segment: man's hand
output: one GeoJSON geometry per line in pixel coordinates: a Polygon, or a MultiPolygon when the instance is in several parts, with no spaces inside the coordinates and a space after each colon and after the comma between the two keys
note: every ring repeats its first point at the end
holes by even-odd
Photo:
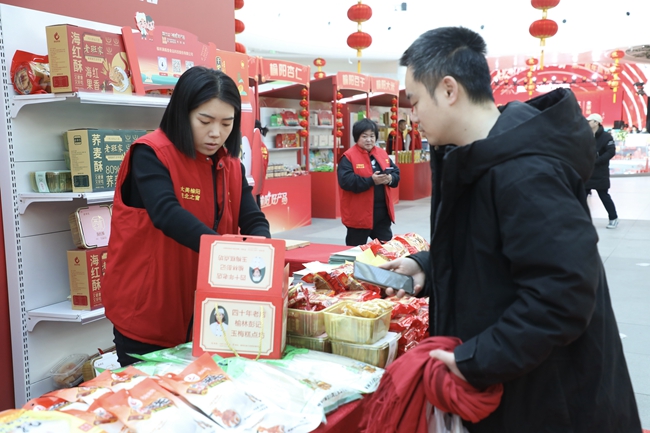
{"type": "Polygon", "coordinates": [[[450,371],[463,380],[467,382],[466,378],[464,376],[460,371],[457,366],[455,359],[454,353],[446,351],[440,349],[436,349],[429,353],[430,357],[437,359],[443,362],[447,367],[450,371]]]}
{"type": "MultiPolygon", "coordinates": [[[[421,291],[424,286],[425,280],[425,274],[416,261],[408,258],[400,258],[380,265],[379,268],[390,270],[405,275],[409,275],[413,277],[414,281],[414,295],[417,295],[421,291]]],[[[396,296],[400,298],[406,295],[403,289],[396,292],[393,288],[387,288],[385,292],[387,296],[396,296]]]]}

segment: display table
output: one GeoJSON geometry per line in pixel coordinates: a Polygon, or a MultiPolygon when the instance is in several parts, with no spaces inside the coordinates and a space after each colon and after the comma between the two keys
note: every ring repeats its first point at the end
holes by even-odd
{"type": "Polygon", "coordinates": [[[311,225],[312,212],[311,205],[311,175],[303,175],[301,176],[274,178],[266,179],[264,183],[264,189],[260,197],[261,209],[269,222],[271,233],[281,232],[294,229],[300,227],[311,225]]]}
{"type": "Polygon", "coordinates": [[[398,164],[400,171],[400,186],[399,199],[404,200],[415,200],[431,196],[431,170],[429,161],[417,163],[402,163],[398,164]]]}
{"type": "Polygon", "coordinates": [[[286,251],[285,254],[285,265],[290,264],[290,274],[291,274],[304,268],[303,264],[315,261],[319,261],[324,263],[328,263],[330,255],[351,248],[344,245],[320,244],[315,244],[313,243],[307,246],[286,251]]]}
{"type": "Polygon", "coordinates": [[[315,218],[324,218],[333,219],[340,218],[341,214],[340,210],[339,189],[338,181],[336,172],[311,172],[310,175],[312,179],[311,188],[311,196],[312,216],[315,218]]]}
{"type": "Polygon", "coordinates": [[[347,433],[356,432],[363,416],[363,400],[356,400],[338,408],[338,409],[327,416],[327,424],[321,424],[317,429],[312,432],[317,433],[347,433]]]}

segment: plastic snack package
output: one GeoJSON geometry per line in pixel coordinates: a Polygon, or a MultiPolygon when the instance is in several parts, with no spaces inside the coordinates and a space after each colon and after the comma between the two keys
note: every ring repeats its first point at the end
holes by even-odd
{"type": "Polygon", "coordinates": [[[354,291],[350,291],[336,295],[336,297],[340,300],[358,302],[366,302],[371,300],[380,298],[380,294],[372,290],[356,290],[354,291]]]}
{"type": "Polygon", "coordinates": [[[374,318],[380,317],[387,312],[392,310],[394,304],[392,302],[380,299],[373,299],[366,302],[357,302],[346,304],[342,310],[342,314],[355,317],[374,318]]]}
{"type": "Polygon", "coordinates": [[[48,56],[41,56],[28,52],[17,50],[13,57],[10,71],[13,87],[18,94],[24,95],[50,93],[51,91],[49,63],[48,56]]]}
{"type": "Polygon", "coordinates": [[[113,414],[133,433],[166,432],[208,432],[217,431],[214,424],[209,418],[187,406],[182,400],[163,388],[151,378],[147,378],[129,390],[123,389],[97,402],[105,411],[113,414]]]}
{"type": "MultiPolygon", "coordinates": [[[[229,358],[226,368],[228,374],[236,384],[251,392],[266,402],[270,413],[281,415],[282,425],[291,432],[308,432],[318,427],[325,418],[323,407],[314,398],[315,390],[309,387],[292,377],[268,365],[244,358],[229,358]]],[[[275,418],[269,418],[268,412],[257,427],[271,428],[275,418]]]]}
{"type": "Polygon", "coordinates": [[[205,353],[178,375],[169,374],[161,378],[161,384],[172,392],[178,395],[207,415],[221,427],[235,431],[248,431],[262,419],[269,406],[265,403],[233,382],[223,369],[219,367],[209,354],[205,353]]]}
{"type": "Polygon", "coordinates": [[[421,308],[421,303],[419,299],[414,297],[409,296],[405,296],[402,298],[398,298],[395,296],[387,298],[385,300],[392,302],[394,305],[391,316],[393,319],[394,317],[406,314],[411,314],[416,312],[421,308]]]}
{"type": "Polygon", "coordinates": [[[370,393],[375,392],[384,373],[383,369],[345,357],[328,353],[299,349],[286,353],[284,358],[280,360],[263,360],[260,361],[278,367],[295,378],[296,374],[320,382],[339,385],[347,389],[352,389],[364,393],[370,393]]]}
{"type": "Polygon", "coordinates": [[[16,433],[20,432],[39,433],[103,433],[102,429],[91,424],[66,412],[52,411],[39,411],[20,409],[10,409],[0,413],[0,433],[16,433]]]}
{"type": "Polygon", "coordinates": [[[192,356],[192,342],[188,342],[171,348],[161,350],[144,355],[132,355],[136,358],[144,361],[159,362],[171,362],[181,364],[185,366],[198,359],[192,356]]]}
{"type": "Polygon", "coordinates": [[[42,397],[50,397],[59,398],[71,402],[76,402],[85,403],[86,405],[90,405],[98,398],[105,394],[110,392],[110,389],[96,386],[79,386],[79,387],[56,390],[47,393],[42,397]]]}
{"type": "Polygon", "coordinates": [[[52,410],[65,411],[73,409],[84,411],[88,409],[90,405],[76,401],[72,402],[56,396],[42,396],[37,398],[32,399],[23,405],[22,409],[40,411],[50,411],[52,410]]]}
{"type": "Polygon", "coordinates": [[[102,406],[102,402],[115,393],[109,391],[108,393],[104,394],[95,401],[86,411],[73,410],[69,410],[66,412],[84,420],[90,424],[100,427],[107,433],[130,433],[129,429],[113,414],[105,410],[102,406]]]}
{"type": "Polygon", "coordinates": [[[125,369],[119,372],[114,372],[106,370],[96,377],[82,384],[82,386],[109,389],[114,392],[118,392],[119,390],[132,388],[149,376],[149,375],[132,366],[127,366],[125,369]]]}

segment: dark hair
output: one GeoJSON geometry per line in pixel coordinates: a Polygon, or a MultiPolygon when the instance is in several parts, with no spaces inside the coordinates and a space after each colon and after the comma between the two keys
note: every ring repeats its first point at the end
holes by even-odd
{"type": "Polygon", "coordinates": [[[398,123],[398,125],[404,123],[406,123],[406,120],[404,119],[400,119],[398,123]]]}
{"type": "Polygon", "coordinates": [[[218,323],[218,321],[216,317],[216,313],[218,309],[222,314],[223,316],[222,320],[222,323],[227,325],[228,323],[228,316],[227,312],[224,307],[218,305],[217,309],[213,309],[210,316],[209,322],[210,324],[214,323],[218,323]]]}
{"type": "Polygon", "coordinates": [[[466,90],[470,100],[476,103],[494,101],[491,85],[491,79],[489,67],[486,58],[487,48],[484,40],[479,34],[469,29],[461,27],[441,27],[424,33],[405,51],[400,60],[400,65],[409,67],[415,81],[424,84],[432,98],[435,98],[434,93],[437,86],[445,76],[451,76],[466,90]]]}
{"type": "Polygon", "coordinates": [[[194,158],[195,154],[194,141],[190,120],[190,112],[206,102],[216,98],[234,107],[235,112],[232,132],[225,141],[224,146],[230,156],[239,157],[241,145],[241,97],[236,84],[230,77],[221,71],[199,66],[195,66],[183,73],[176,84],[170,100],[160,123],[160,128],[179,151],[188,156],[194,158]]]}
{"type": "Polygon", "coordinates": [[[378,138],[378,127],[376,123],[367,118],[358,121],[354,123],[352,130],[353,139],[355,143],[358,142],[359,138],[364,132],[369,131],[373,131],[375,136],[375,140],[379,139],[378,138]]]}

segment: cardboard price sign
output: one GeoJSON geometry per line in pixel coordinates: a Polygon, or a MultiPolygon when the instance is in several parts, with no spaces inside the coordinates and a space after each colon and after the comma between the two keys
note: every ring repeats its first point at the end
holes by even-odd
{"type": "Polygon", "coordinates": [[[198,356],[205,352],[214,353],[224,356],[238,355],[250,358],[266,358],[277,359],[281,357],[285,347],[288,289],[289,283],[288,266],[284,266],[285,242],[280,240],[246,236],[206,236],[201,239],[195,307],[193,355],[198,356]]]}

